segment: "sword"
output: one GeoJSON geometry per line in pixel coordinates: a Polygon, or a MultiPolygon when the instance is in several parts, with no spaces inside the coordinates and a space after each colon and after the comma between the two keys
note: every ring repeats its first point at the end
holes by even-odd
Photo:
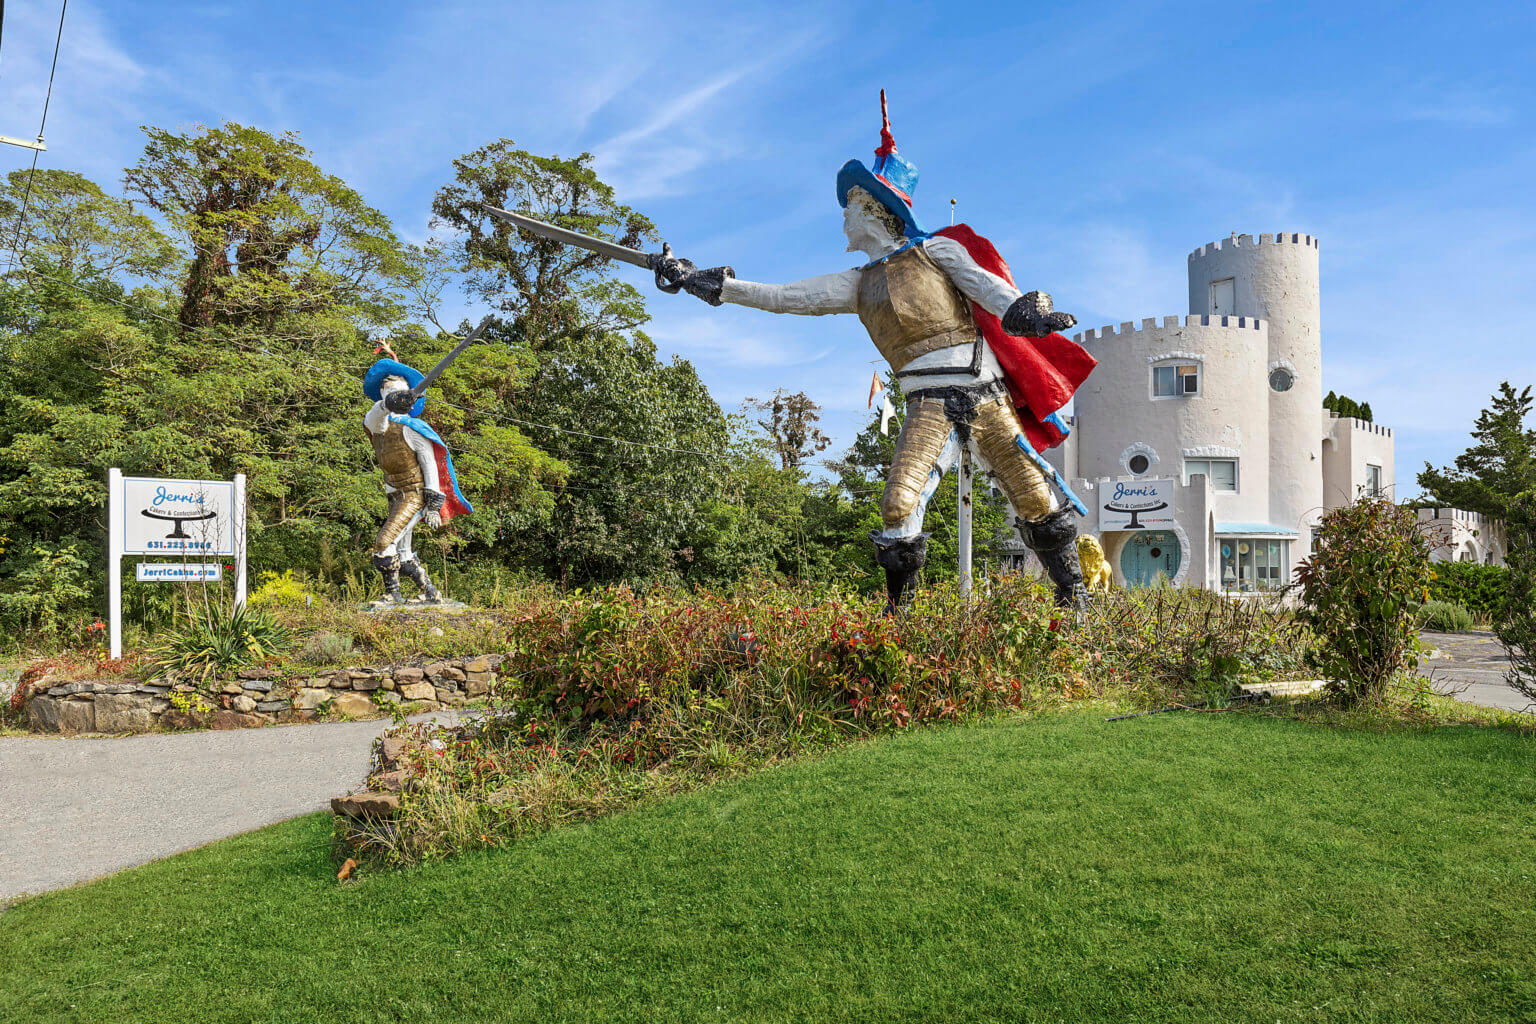
{"type": "Polygon", "coordinates": [[[493,316],[488,315],[461,341],[431,369],[415,387],[403,392],[394,392],[387,396],[385,404],[387,409],[392,412],[404,413],[410,409],[426,390],[455,360],[463,351],[476,342],[484,331],[495,320],[493,316]],[[408,401],[395,396],[409,396],[408,401]]]}
{"type": "Polygon", "coordinates": [[[482,204],[483,209],[494,218],[537,235],[563,244],[585,249],[635,266],[654,271],[659,261],[672,258],[670,246],[664,244],[662,253],[648,253],[602,239],[553,225],[529,217],[482,204]]]}

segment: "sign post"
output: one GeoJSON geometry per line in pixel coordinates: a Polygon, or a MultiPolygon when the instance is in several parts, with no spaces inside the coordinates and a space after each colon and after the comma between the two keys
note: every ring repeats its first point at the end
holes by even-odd
{"type": "Polygon", "coordinates": [[[961,595],[968,596],[972,591],[973,503],[973,482],[974,470],[968,443],[962,446],[958,475],[958,563],[961,595]]]}
{"type": "Polygon", "coordinates": [[[223,579],[222,565],[205,559],[227,555],[235,556],[235,606],[244,607],[247,587],[245,474],[237,474],[232,481],[213,481],[123,477],[119,468],[110,468],[108,475],[108,595],[110,626],[110,655],[114,660],[122,655],[122,602],[121,559],[126,555],[182,555],[181,563],[139,563],[136,573],[137,581],[217,581],[223,579]]]}

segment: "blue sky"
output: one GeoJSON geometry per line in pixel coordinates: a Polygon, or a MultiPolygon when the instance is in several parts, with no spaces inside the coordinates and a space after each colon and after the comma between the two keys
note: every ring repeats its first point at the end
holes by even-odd
{"type": "MultiPolygon", "coordinates": [[[[1185,255],[1200,245],[1236,232],[1301,231],[1321,237],[1325,387],[1371,402],[1377,421],[1397,428],[1398,494],[1411,495],[1423,461],[1449,462],[1500,379],[1536,383],[1536,133],[1536,8],[1529,4],[1264,3],[992,4],[306,3],[202,4],[74,0],[70,6],[41,167],[70,167],[113,186],[141,149],[138,125],[180,126],[229,120],[300,133],[322,167],[347,179],[415,241],[426,238],[431,194],[451,173],[451,159],[501,135],[535,152],[593,154],[623,201],[650,214],[676,249],[702,265],[731,263],[742,278],[779,281],[854,265],[844,250],[832,179],[846,158],[868,159],[878,140],[878,89],[888,89],[898,146],[922,170],[917,212],[932,227],[948,221],[948,204],[1000,246],[1023,286],[1047,289],[1086,326],[1186,312],[1185,255]]],[[[662,350],[690,358],[725,408],[778,386],[805,390],[826,406],[826,425],[841,447],[861,425],[875,354],[856,319],[787,318],[651,293],[652,333],[662,350]]],[[[9,3],[0,60],[0,135],[31,136],[37,125],[59,7],[53,3],[9,3]]],[[[0,146],[0,174],[29,163],[28,151],[0,146]]]]}

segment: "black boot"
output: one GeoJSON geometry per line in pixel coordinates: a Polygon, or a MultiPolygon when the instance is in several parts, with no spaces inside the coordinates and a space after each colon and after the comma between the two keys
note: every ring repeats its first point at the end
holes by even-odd
{"type": "Polygon", "coordinates": [[[885,569],[888,598],[886,614],[891,615],[908,603],[911,597],[913,580],[926,561],[926,542],[929,534],[920,534],[912,538],[900,539],[883,538],[877,533],[871,533],[871,538],[875,545],[877,562],[885,569]]]}
{"type": "Polygon", "coordinates": [[[1072,509],[1064,507],[1041,519],[1029,522],[1017,518],[1015,524],[1025,544],[1037,555],[1054,585],[1057,606],[1081,610],[1086,606],[1087,596],[1076,546],[1077,529],[1072,509]]]}
{"type": "Polygon", "coordinates": [[[385,599],[396,604],[404,603],[399,586],[400,565],[397,556],[391,555],[375,555],[372,562],[384,578],[385,599]]]}
{"type": "Polygon", "coordinates": [[[431,583],[424,566],[417,560],[413,560],[401,563],[400,573],[415,583],[420,591],[420,598],[425,602],[434,603],[440,600],[440,593],[431,583]]]}

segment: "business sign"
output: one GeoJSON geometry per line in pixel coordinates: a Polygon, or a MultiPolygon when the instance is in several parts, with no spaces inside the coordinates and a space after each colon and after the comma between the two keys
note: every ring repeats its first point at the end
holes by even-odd
{"type": "Polygon", "coordinates": [[[230,555],[236,553],[237,541],[234,517],[234,483],[230,481],[210,481],[123,477],[121,509],[123,534],[122,554],[159,555],[230,555]]]}
{"type": "Polygon", "coordinates": [[[136,581],[141,582],[167,581],[174,582],[199,582],[218,581],[222,579],[222,565],[215,563],[176,563],[137,563],[136,568],[136,581]]]}
{"type": "Polygon", "coordinates": [[[181,556],[181,561],[137,563],[135,577],[137,582],[215,582],[223,579],[222,565],[205,559],[223,555],[234,555],[234,599],[236,607],[244,607],[246,596],[246,526],[244,474],[237,474],[232,481],[213,481],[123,477],[119,468],[108,469],[108,601],[110,625],[110,658],[117,659],[122,653],[122,588],[121,561],[125,555],[181,556]]]}
{"type": "Polygon", "coordinates": [[[1120,531],[1155,530],[1171,528],[1175,521],[1175,479],[1140,479],[1100,484],[1099,489],[1099,531],[1120,531]]]}

